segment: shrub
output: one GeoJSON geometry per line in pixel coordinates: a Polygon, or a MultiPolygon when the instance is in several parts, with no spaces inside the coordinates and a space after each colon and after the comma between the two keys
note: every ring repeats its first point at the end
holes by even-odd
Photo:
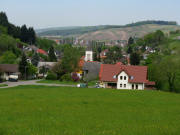
{"type": "Polygon", "coordinates": [[[62,81],[72,81],[71,74],[67,73],[69,74],[64,74],[61,78],[62,81]]]}
{"type": "Polygon", "coordinates": [[[78,75],[76,74],[78,73],[72,73],[72,80],[75,82],[79,81],[80,79],[78,75]]]}
{"type": "Polygon", "coordinates": [[[46,79],[49,80],[57,80],[57,78],[56,74],[51,71],[48,71],[48,73],[46,79]]]}

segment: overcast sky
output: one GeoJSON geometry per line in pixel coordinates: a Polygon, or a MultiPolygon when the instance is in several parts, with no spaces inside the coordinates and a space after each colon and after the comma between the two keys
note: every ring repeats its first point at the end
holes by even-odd
{"type": "Polygon", "coordinates": [[[10,22],[11,22],[17,25],[27,24],[28,26],[32,26],[37,29],[38,28],[56,27],[69,26],[81,26],[104,25],[108,24],[115,25],[122,25],[138,21],[147,20],[158,20],[177,21],[180,25],[180,0],[0,0],[0,10],[6,12],[10,22]]]}

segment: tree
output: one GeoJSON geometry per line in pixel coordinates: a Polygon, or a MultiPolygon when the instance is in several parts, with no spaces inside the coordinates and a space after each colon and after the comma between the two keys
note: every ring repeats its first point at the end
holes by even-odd
{"type": "Polygon", "coordinates": [[[31,44],[35,44],[36,40],[36,35],[34,30],[33,27],[29,27],[28,31],[28,35],[29,39],[28,37],[28,43],[31,44]]]}
{"type": "Polygon", "coordinates": [[[130,45],[134,44],[134,40],[131,36],[128,40],[128,45],[130,45]]]}
{"type": "Polygon", "coordinates": [[[34,53],[34,55],[32,57],[32,64],[37,67],[38,63],[40,59],[39,55],[37,54],[39,53],[34,53]]]}
{"type": "Polygon", "coordinates": [[[29,63],[28,62],[27,71],[27,77],[33,77],[29,79],[35,78],[34,77],[37,73],[38,69],[33,65],[29,63]]]}
{"type": "MultiPolygon", "coordinates": [[[[43,38],[37,37],[36,40],[36,44],[35,45],[40,48],[46,51],[48,51],[50,47],[56,44],[56,42],[52,40],[50,40],[43,38]]],[[[61,47],[60,45],[59,47],[61,47]]]]}
{"type": "Polygon", "coordinates": [[[71,46],[67,46],[66,48],[65,46],[64,52],[64,56],[63,56],[61,64],[62,64],[62,69],[63,69],[65,73],[70,73],[75,71],[79,69],[79,61],[81,56],[78,48],[75,48],[71,46]]]}
{"type": "Polygon", "coordinates": [[[131,65],[139,65],[140,61],[140,55],[137,53],[135,52],[131,54],[130,57],[130,61],[131,65]]]}
{"type": "Polygon", "coordinates": [[[8,19],[5,12],[0,12],[0,25],[7,27],[8,27],[9,24],[8,19]]]}
{"type": "Polygon", "coordinates": [[[27,43],[28,43],[28,30],[26,26],[27,25],[23,25],[21,28],[21,41],[27,43]]]}
{"type": "Polygon", "coordinates": [[[180,65],[178,61],[180,60],[176,61],[173,57],[173,59],[170,57],[167,58],[164,58],[162,62],[159,65],[159,71],[162,75],[166,82],[167,80],[168,84],[170,93],[171,92],[176,92],[175,83],[178,76],[180,72],[180,65]]]}
{"type": "Polygon", "coordinates": [[[115,47],[111,47],[106,55],[106,59],[105,57],[104,63],[109,64],[114,64],[120,61],[122,57],[122,55],[121,48],[117,46],[113,46],[115,47]]]}
{"type": "Polygon", "coordinates": [[[127,52],[129,54],[133,53],[131,52],[133,51],[131,46],[129,46],[127,52]]]}
{"type": "Polygon", "coordinates": [[[52,62],[56,62],[57,60],[55,53],[54,48],[52,45],[49,50],[48,56],[49,54],[49,60],[52,62]]]}
{"type": "Polygon", "coordinates": [[[153,33],[147,34],[148,35],[144,36],[144,39],[145,45],[150,47],[154,49],[165,41],[166,38],[165,37],[164,33],[161,31],[159,30],[153,33]]]}
{"type": "Polygon", "coordinates": [[[3,34],[7,34],[7,28],[3,26],[0,25],[0,35],[3,34]]]}
{"type": "Polygon", "coordinates": [[[66,74],[65,73],[64,70],[60,61],[58,63],[53,66],[52,70],[56,75],[58,80],[60,80],[62,75],[66,74]]]}
{"type": "Polygon", "coordinates": [[[25,53],[23,53],[21,60],[19,64],[19,70],[21,74],[24,79],[27,79],[27,72],[28,66],[27,59],[25,53]]]}
{"type": "Polygon", "coordinates": [[[16,62],[17,57],[10,51],[8,51],[4,53],[0,58],[0,64],[15,64],[16,62]]]}
{"type": "Polygon", "coordinates": [[[48,69],[44,66],[42,66],[39,71],[40,74],[43,74],[43,77],[48,71],[48,69]]]}
{"type": "Polygon", "coordinates": [[[94,61],[98,61],[97,52],[96,50],[94,53],[93,51],[93,57],[94,61]]]}
{"type": "Polygon", "coordinates": [[[154,80],[156,83],[156,87],[159,89],[172,92],[180,92],[178,91],[180,87],[179,83],[180,77],[180,65],[179,60],[180,62],[180,57],[173,58],[175,57],[173,56],[164,56],[160,57],[160,56],[154,59],[152,64],[149,67],[149,71],[151,71],[147,73],[149,73],[150,80],[154,80]]]}

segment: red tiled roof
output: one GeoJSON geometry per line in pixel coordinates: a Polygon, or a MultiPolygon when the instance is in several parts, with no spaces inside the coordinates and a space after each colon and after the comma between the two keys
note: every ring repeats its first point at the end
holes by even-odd
{"type": "Polygon", "coordinates": [[[47,55],[47,52],[42,49],[38,49],[37,52],[41,54],[47,55]]]}
{"type": "Polygon", "coordinates": [[[106,64],[102,64],[101,67],[99,75],[101,81],[110,82],[117,82],[117,78],[115,78],[113,77],[119,75],[122,71],[126,72],[128,74],[129,78],[132,76],[134,78],[131,80],[130,78],[129,80],[130,83],[145,83],[150,82],[147,79],[147,66],[136,66],[122,65],[118,64],[114,65],[106,64]]]}

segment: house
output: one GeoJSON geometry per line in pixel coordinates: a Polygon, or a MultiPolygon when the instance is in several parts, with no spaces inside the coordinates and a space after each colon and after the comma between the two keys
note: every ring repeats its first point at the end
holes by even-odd
{"type": "Polygon", "coordinates": [[[47,67],[45,68],[50,69],[58,63],[56,62],[38,62],[38,67],[37,65],[38,69],[42,67],[47,67]]]}
{"type": "Polygon", "coordinates": [[[100,80],[100,85],[105,88],[125,89],[132,89],[143,90],[146,88],[152,88],[155,84],[155,82],[152,82],[148,81],[147,76],[147,68],[148,70],[147,66],[138,66],[124,65],[119,63],[114,65],[108,64],[102,64],[100,70],[99,76],[100,80]]]}
{"type": "Polygon", "coordinates": [[[88,61],[93,61],[93,51],[89,50],[90,51],[86,51],[85,54],[85,59],[86,63],[88,61]]]}
{"type": "Polygon", "coordinates": [[[47,76],[44,74],[46,74],[48,70],[53,69],[51,68],[57,64],[57,62],[39,62],[37,68],[38,66],[38,71],[39,75],[37,76],[47,76]],[[43,73],[40,71],[42,70],[46,70],[44,71],[43,72],[43,73]]]}
{"type": "Polygon", "coordinates": [[[100,70],[101,64],[100,62],[85,62],[82,68],[83,72],[83,80],[88,81],[98,79],[100,70]]]}
{"type": "Polygon", "coordinates": [[[19,66],[16,64],[0,64],[0,72],[2,73],[1,78],[6,79],[4,80],[9,80],[9,76],[11,75],[15,75],[19,76],[20,75],[19,70],[19,66]]]}
{"type": "Polygon", "coordinates": [[[38,48],[34,45],[27,45],[29,46],[24,46],[23,51],[33,51],[37,52],[38,48]]]}

